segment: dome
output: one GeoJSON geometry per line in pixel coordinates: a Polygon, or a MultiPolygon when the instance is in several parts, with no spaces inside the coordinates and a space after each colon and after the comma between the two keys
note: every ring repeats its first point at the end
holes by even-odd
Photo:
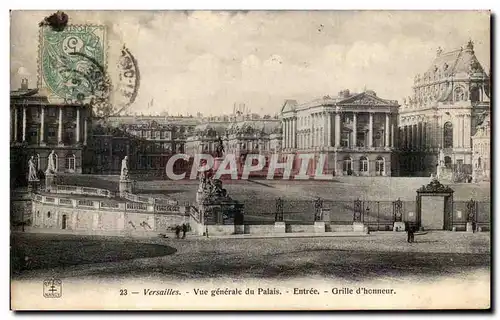
{"type": "Polygon", "coordinates": [[[461,73],[487,76],[474,53],[472,42],[470,42],[463,48],[447,52],[438,52],[438,54],[427,71],[424,75],[424,81],[427,79],[447,77],[447,76],[461,73]]]}

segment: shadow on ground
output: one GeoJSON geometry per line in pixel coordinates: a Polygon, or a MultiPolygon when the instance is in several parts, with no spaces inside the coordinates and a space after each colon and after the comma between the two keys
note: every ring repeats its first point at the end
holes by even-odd
{"type": "Polygon", "coordinates": [[[29,236],[21,235],[11,239],[11,270],[14,275],[26,271],[41,269],[63,268],[69,266],[89,264],[109,262],[119,262],[124,260],[171,255],[177,251],[175,248],[163,245],[143,243],[137,243],[113,239],[87,237],[85,238],[63,235],[40,235],[30,234],[29,236]]]}
{"type": "MultiPolygon", "coordinates": [[[[185,240],[146,240],[118,238],[77,237],[65,235],[34,235],[18,234],[12,248],[17,251],[17,257],[27,254],[33,261],[32,266],[24,270],[18,278],[35,278],[55,274],[59,277],[90,277],[108,279],[136,277],[185,279],[234,278],[234,279],[253,278],[283,279],[315,276],[352,281],[362,281],[386,277],[395,281],[408,276],[423,280],[433,277],[454,276],[479,270],[490,270],[490,253],[460,253],[408,251],[402,247],[388,251],[363,248],[363,243],[375,240],[365,239],[348,239],[359,243],[356,248],[332,248],[332,240],[282,239],[243,240],[225,239],[209,241],[191,239],[185,240]]],[[[414,249],[424,250],[420,244],[408,244],[414,249]]],[[[435,242],[427,245],[435,246],[435,242]]]]}

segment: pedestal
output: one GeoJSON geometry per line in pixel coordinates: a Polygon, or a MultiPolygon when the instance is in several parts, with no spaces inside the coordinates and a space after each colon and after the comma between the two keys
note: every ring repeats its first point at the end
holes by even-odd
{"type": "Polygon", "coordinates": [[[314,232],[317,233],[324,233],[326,231],[325,226],[325,222],[323,221],[315,221],[314,224],[314,232]]]}
{"type": "Polygon", "coordinates": [[[33,192],[37,191],[39,183],[39,180],[31,180],[33,181],[28,181],[28,192],[33,192]]]}
{"type": "Polygon", "coordinates": [[[275,222],[274,227],[275,225],[274,232],[277,233],[285,233],[286,231],[286,223],[284,222],[275,222]]]}
{"type": "Polygon", "coordinates": [[[367,231],[364,224],[361,222],[354,222],[353,225],[353,232],[366,233],[367,231]]]}
{"type": "Polygon", "coordinates": [[[120,197],[124,197],[125,192],[132,193],[132,188],[133,182],[130,180],[120,180],[119,183],[119,189],[120,197]]]}
{"type": "Polygon", "coordinates": [[[467,222],[466,227],[466,232],[472,233],[474,232],[473,225],[471,222],[467,222]]]}
{"type": "Polygon", "coordinates": [[[325,222],[330,222],[330,218],[331,210],[330,208],[324,208],[320,209],[322,210],[322,221],[325,222]]]}
{"type": "Polygon", "coordinates": [[[234,234],[244,234],[244,225],[234,225],[234,234]]]}
{"type": "Polygon", "coordinates": [[[397,232],[400,231],[406,231],[405,228],[405,223],[403,222],[394,222],[393,229],[393,231],[397,232]]]}
{"type": "Polygon", "coordinates": [[[56,175],[51,173],[46,173],[45,178],[45,188],[47,192],[50,192],[56,188],[56,175]]]}

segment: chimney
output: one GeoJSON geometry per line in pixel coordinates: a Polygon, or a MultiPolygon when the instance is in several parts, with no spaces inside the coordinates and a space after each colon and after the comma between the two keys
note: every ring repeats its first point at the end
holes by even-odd
{"type": "Polygon", "coordinates": [[[28,80],[27,78],[23,78],[22,80],[21,78],[21,90],[26,90],[30,89],[28,87],[28,80]]]}

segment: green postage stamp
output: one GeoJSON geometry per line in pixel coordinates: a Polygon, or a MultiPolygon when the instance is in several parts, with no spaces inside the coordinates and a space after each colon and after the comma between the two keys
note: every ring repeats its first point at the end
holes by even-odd
{"type": "Polygon", "coordinates": [[[51,98],[64,101],[66,103],[82,103],[90,100],[96,95],[99,88],[98,84],[104,79],[106,67],[106,27],[101,25],[69,25],[59,32],[46,25],[40,28],[39,61],[39,87],[48,89],[51,98]]]}

